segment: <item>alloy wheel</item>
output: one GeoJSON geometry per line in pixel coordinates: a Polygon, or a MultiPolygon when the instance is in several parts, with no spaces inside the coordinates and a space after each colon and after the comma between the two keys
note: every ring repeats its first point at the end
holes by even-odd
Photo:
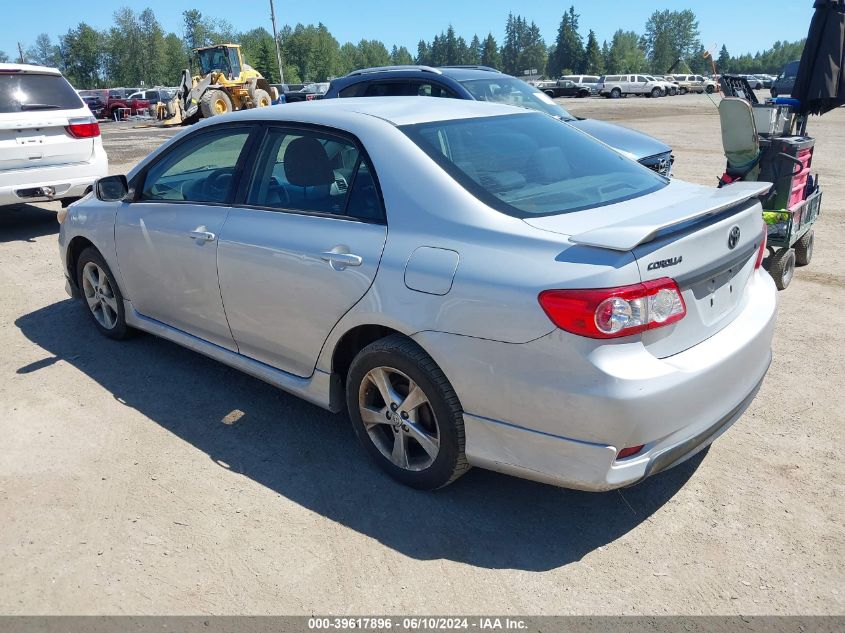
{"type": "Polygon", "coordinates": [[[89,308],[97,321],[103,328],[110,330],[114,328],[118,321],[118,306],[117,299],[106,274],[96,263],[88,261],[85,265],[82,272],[82,289],[89,308]]]}
{"type": "Polygon", "coordinates": [[[423,389],[405,374],[393,368],[381,366],[369,371],[361,382],[359,390],[359,408],[362,421],[370,439],[383,456],[400,468],[412,471],[424,470],[433,464],[440,451],[440,430],[431,404],[423,389]]]}

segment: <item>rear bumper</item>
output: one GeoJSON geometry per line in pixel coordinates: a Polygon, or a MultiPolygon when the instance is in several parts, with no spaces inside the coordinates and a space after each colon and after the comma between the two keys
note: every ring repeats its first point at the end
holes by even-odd
{"type": "Polygon", "coordinates": [[[454,385],[465,411],[466,455],[471,464],[565,487],[601,491],[629,485],[680,462],[706,447],[740,417],[755,395],[771,361],[771,348],[777,299],[772,278],[760,270],[749,283],[747,307],[733,321],[714,336],[675,356],[658,360],[639,342],[603,344],[557,331],[527,344],[515,345],[426,332],[414,337],[430,352],[454,385]],[[641,445],[645,447],[633,457],[616,460],[619,449],[641,445]]]}
{"type": "Polygon", "coordinates": [[[99,178],[108,175],[108,160],[101,144],[96,144],[90,161],[86,162],[45,167],[33,167],[28,169],[0,172],[0,206],[74,198],[83,196],[88,188],[99,178]],[[50,186],[55,192],[52,196],[38,195],[36,190],[50,186]]]}

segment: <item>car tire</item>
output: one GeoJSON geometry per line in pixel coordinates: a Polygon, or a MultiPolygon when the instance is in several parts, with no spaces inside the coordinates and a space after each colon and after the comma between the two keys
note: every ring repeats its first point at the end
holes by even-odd
{"type": "Polygon", "coordinates": [[[87,247],[80,255],[76,266],[77,284],[88,309],[88,313],[100,333],[111,339],[121,340],[130,337],[134,332],[126,323],[123,296],[109,267],[100,253],[94,247],[87,247]]]}
{"type": "Polygon", "coordinates": [[[810,230],[797,241],[794,246],[795,252],[795,262],[797,266],[805,266],[810,264],[813,255],[814,239],[814,231],[810,230]]]}
{"type": "Polygon", "coordinates": [[[773,88],[770,91],[771,97],[773,98],[777,98],[778,94],[777,90],[773,88]]]}
{"type": "Polygon", "coordinates": [[[455,391],[442,371],[428,354],[412,340],[401,335],[392,335],[368,345],[355,357],[347,376],[346,386],[347,408],[356,436],[366,452],[385,472],[398,481],[413,488],[431,490],[448,485],[470,469],[465,454],[465,435],[462,409],[455,391]],[[414,401],[410,410],[401,409],[410,394],[414,401]]]}
{"type": "Polygon", "coordinates": [[[660,88],[654,87],[651,91],[650,96],[653,98],[658,98],[662,96],[663,94],[660,88]]]}
{"type": "Polygon", "coordinates": [[[707,87],[706,85],[705,92],[708,94],[712,94],[714,91],[715,90],[713,86],[712,85],[708,85],[707,87]]]}
{"type": "Polygon", "coordinates": [[[553,98],[555,96],[553,91],[544,91],[544,92],[548,97],[553,98]]]}
{"type": "Polygon", "coordinates": [[[590,92],[586,90],[578,91],[577,98],[585,98],[590,96],[590,92]]]}
{"type": "Polygon", "coordinates": [[[622,94],[621,90],[619,88],[615,88],[610,91],[610,98],[614,99],[618,99],[621,98],[622,94]]]}
{"type": "Polygon", "coordinates": [[[689,90],[686,88],[683,87],[679,89],[679,91],[680,95],[684,95],[688,94],[689,90]]]}
{"type": "Polygon", "coordinates": [[[791,248],[784,248],[775,253],[769,264],[769,273],[772,277],[778,289],[783,290],[787,288],[793,278],[796,260],[795,250],[791,248]]]}
{"type": "Polygon", "coordinates": [[[229,96],[223,90],[215,89],[211,89],[205,91],[200,99],[200,109],[204,118],[209,118],[217,115],[229,113],[233,111],[233,105],[229,96]]]}

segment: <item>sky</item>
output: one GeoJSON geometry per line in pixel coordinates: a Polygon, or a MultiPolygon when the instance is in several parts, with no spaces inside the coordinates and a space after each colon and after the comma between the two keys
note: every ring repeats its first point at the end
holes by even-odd
{"type": "MultiPolygon", "coordinates": [[[[617,29],[644,31],[645,22],[654,10],[691,8],[698,17],[702,43],[706,48],[726,46],[732,55],[763,50],[778,40],[794,41],[806,36],[812,14],[813,0],[566,0],[560,2],[545,0],[427,0],[420,2],[397,0],[320,0],[315,2],[276,0],[277,24],[324,23],[341,44],[366,38],[382,40],[389,48],[394,44],[405,45],[414,55],[419,38],[430,40],[450,24],[468,41],[476,32],[481,38],[491,31],[501,45],[507,13],[514,11],[537,23],[548,45],[554,41],[562,13],[572,4],[580,15],[580,29],[585,37],[589,28],[595,31],[599,41],[609,40],[617,29]]],[[[33,44],[38,34],[45,32],[54,40],[83,21],[100,30],[111,25],[113,10],[124,2],[69,2],[65,0],[0,0],[4,23],[0,30],[0,50],[14,57],[19,40],[25,48],[33,44]]],[[[125,4],[139,11],[148,6],[153,9],[165,30],[182,34],[182,11],[198,7],[204,15],[227,19],[239,32],[263,25],[271,31],[269,0],[204,0],[197,4],[166,0],[141,0],[125,4]]]]}

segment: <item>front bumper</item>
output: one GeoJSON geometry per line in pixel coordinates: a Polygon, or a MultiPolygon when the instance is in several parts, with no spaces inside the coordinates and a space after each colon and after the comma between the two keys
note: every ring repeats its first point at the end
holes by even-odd
{"type": "Polygon", "coordinates": [[[442,367],[460,398],[465,411],[466,455],[471,464],[565,487],[596,491],[626,486],[683,461],[706,446],[737,420],[752,400],[770,364],[777,298],[772,278],[760,270],[749,283],[747,306],[734,321],[710,338],[685,351],[665,359],[654,358],[639,341],[605,344],[557,331],[529,343],[515,345],[436,333],[420,333],[415,337],[442,367]],[[645,445],[634,457],[616,460],[621,448],[645,445]]]}

